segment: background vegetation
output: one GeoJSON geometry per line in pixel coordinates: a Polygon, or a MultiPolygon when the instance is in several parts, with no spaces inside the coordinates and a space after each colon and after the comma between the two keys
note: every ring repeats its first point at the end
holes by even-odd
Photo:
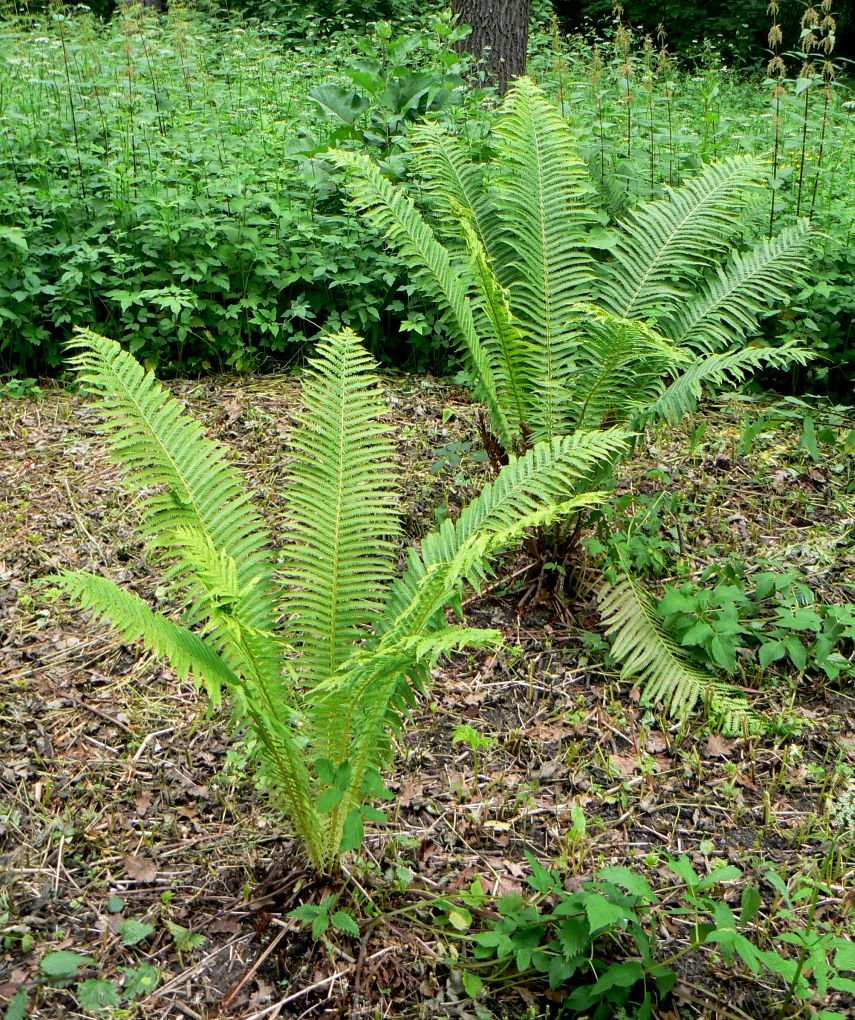
{"type": "MultiPolygon", "coordinates": [[[[360,231],[316,156],[334,143],[369,152],[392,179],[407,179],[410,124],[426,117],[459,126],[477,158],[495,106],[490,87],[465,88],[479,72],[452,48],[458,37],[441,5],[397,13],[395,24],[371,20],[388,12],[381,2],[370,10],[332,2],[278,6],[275,20],[246,19],[246,10],[213,14],[172,3],[164,16],[128,7],[106,22],[79,7],[7,15],[0,40],[0,318],[0,372],[35,375],[60,369],[62,341],[81,322],[124,340],[144,362],[166,371],[241,370],[292,360],[323,330],[354,327],[383,361],[445,372],[452,367],[448,338],[432,313],[408,291],[404,276],[378,240],[360,231]]],[[[649,17],[631,7],[622,21],[600,22],[599,34],[565,35],[548,4],[535,4],[530,71],[559,101],[602,188],[602,201],[615,216],[695,171],[701,162],[744,151],[777,153],[769,178],[776,229],[804,215],[819,228],[817,274],[767,332],[804,340],[842,369],[831,373],[823,360],[779,384],[847,390],[853,375],[854,248],[850,189],[855,170],[851,92],[825,42],[806,54],[781,12],[783,66],[765,78],[763,50],[753,40],[770,22],[752,7],[726,25],[730,48],[712,17],[709,38],[673,53],[671,37],[633,33],[628,19],[649,17]],[[735,69],[724,60],[751,37],[750,66],[735,69]]]]}

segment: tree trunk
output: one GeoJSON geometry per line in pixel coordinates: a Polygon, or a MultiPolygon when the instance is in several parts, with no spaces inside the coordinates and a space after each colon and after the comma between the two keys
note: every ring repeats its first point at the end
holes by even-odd
{"type": "Polygon", "coordinates": [[[453,9],[460,22],[472,26],[472,33],[458,45],[462,49],[479,59],[484,59],[489,70],[497,80],[500,93],[504,93],[510,80],[525,73],[531,0],[454,0],[453,9]]]}

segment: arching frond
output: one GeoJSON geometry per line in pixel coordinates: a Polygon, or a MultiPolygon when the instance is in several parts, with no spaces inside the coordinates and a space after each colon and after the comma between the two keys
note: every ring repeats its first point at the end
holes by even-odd
{"type": "Polygon", "coordinates": [[[546,438],[560,433],[557,404],[558,388],[567,363],[567,327],[570,306],[584,296],[594,275],[594,262],[586,245],[586,230],[596,222],[591,207],[593,189],[584,163],[579,156],[568,125],[539,88],[530,79],[519,78],[508,91],[494,129],[497,156],[492,181],[493,200],[501,227],[501,247],[491,253],[509,272],[499,274],[501,282],[510,288],[512,309],[524,335],[531,343],[535,359],[534,366],[546,438]]]}
{"type": "Polygon", "coordinates": [[[495,214],[484,181],[485,165],[474,162],[464,150],[459,140],[438,124],[424,123],[414,128],[411,134],[413,166],[419,181],[436,206],[436,218],[439,229],[444,230],[450,240],[455,240],[456,221],[452,201],[469,211],[476,234],[485,249],[490,250],[496,227],[495,214]]]}
{"type": "Polygon", "coordinates": [[[119,587],[107,578],[85,571],[63,571],[44,580],[72,598],[97,618],[108,622],[129,641],[139,641],[157,656],[167,659],[180,679],[192,678],[197,685],[202,685],[215,705],[220,703],[222,689],[233,692],[241,689],[241,681],[213,647],[194,632],[153,611],[140,597],[119,587]]]}
{"type": "MultiPolygon", "coordinates": [[[[551,504],[559,504],[583,495],[599,472],[612,463],[628,448],[628,434],[620,430],[613,429],[587,433],[582,432],[537,444],[522,457],[512,456],[494,481],[485,485],[480,495],[468,504],[455,521],[448,520],[422,540],[419,552],[411,550],[406,571],[402,577],[394,582],[383,624],[384,630],[413,596],[414,589],[431,566],[451,561],[473,535],[499,533],[526,515],[551,504]]],[[[468,578],[472,584],[478,584],[479,574],[468,578]]],[[[575,504],[567,509],[582,508],[582,504],[575,504]]]]}
{"type": "Polygon", "coordinates": [[[712,391],[726,385],[738,385],[749,375],[760,368],[767,367],[785,369],[794,364],[804,365],[815,356],[810,350],[793,344],[789,344],[778,348],[751,346],[732,351],[696,357],[692,365],[672,382],[656,401],[647,407],[642,416],[646,420],[657,416],[673,423],[678,421],[683,415],[695,409],[705,390],[712,391]]]}
{"type": "Polygon", "coordinates": [[[587,429],[600,427],[605,419],[620,425],[632,419],[635,409],[647,406],[663,390],[662,375],[690,359],[686,355],[642,321],[625,319],[590,304],[577,304],[570,309],[581,335],[574,352],[572,366],[572,388],[568,389],[563,417],[569,427],[587,429]]]}
{"type": "Polygon", "coordinates": [[[615,584],[605,583],[599,594],[599,612],[612,643],[611,652],[622,665],[621,677],[637,677],[644,686],[642,698],[646,703],[663,702],[672,716],[685,718],[699,702],[704,702],[726,732],[739,733],[761,729],[761,721],[750,709],[739,691],[689,661],[682,650],[665,632],[657,616],[653,602],[638,582],[628,575],[622,575],[615,584]]]}
{"type": "Polygon", "coordinates": [[[393,568],[398,521],[389,430],[380,420],[387,409],[374,374],[376,363],[353,332],[343,331],[319,342],[302,384],[302,409],[296,414],[299,425],[292,438],[294,461],[289,475],[288,501],[293,530],[283,573],[290,587],[284,603],[291,618],[292,640],[300,654],[300,671],[303,679],[313,685],[332,675],[367,633],[374,615],[382,606],[393,568]]]}
{"type": "Polygon", "coordinates": [[[513,438],[496,386],[495,369],[476,326],[469,297],[471,280],[461,278],[461,266],[452,265],[451,259],[409,197],[389,182],[365,154],[333,150],[326,157],[344,172],[344,181],[354,205],[374,227],[378,229],[398,252],[412,274],[413,280],[448,316],[455,336],[466,351],[475,374],[477,395],[487,404],[494,430],[508,447],[512,444],[513,438]]]}
{"type": "Polygon", "coordinates": [[[783,301],[794,291],[808,272],[811,249],[810,226],[806,220],[785,229],[774,238],[762,240],[746,253],[732,258],[726,267],[716,266],[714,275],[700,283],[697,293],[680,305],[674,315],[660,324],[663,332],[681,345],[709,352],[731,346],[736,340],[756,333],[758,320],[775,303],[783,301]]]}
{"type": "Polygon", "coordinates": [[[599,297],[609,310],[622,317],[658,319],[674,312],[684,297],[686,283],[714,265],[726,250],[731,239],[739,231],[739,213],[756,192],[755,185],[763,173],[764,161],[755,157],[739,156],[708,165],[701,173],[680,187],[670,190],[666,198],[638,206],[618,225],[612,260],[603,266],[599,297]]]}
{"type": "MultiPolygon", "coordinates": [[[[189,586],[193,601],[188,618],[195,624],[204,618],[200,603],[194,601],[207,593],[192,560],[175,549],[176,535],[187,530],[199,532],[211,549],[225,551],[236,563],[238,586],[247,593],[236,618],[243,631],[261,634],[253,651],[250,675],[267,692],[271,705],[285,706],[290,697],[281,685],[281,647],[269,637],[275,626],[270,566],[267,553],[268,537],[237,472],[228,463],[224,449],[205,436],[199,423],[189,415],[158,381],[116,342],[82,329],[71,345],[78,352],[70,359],[84,388],[98,397],[103,421],[101,428],[114,458],[123,467],[128,487],[136,490],[141,529],[159,548],[179,554],[172,574],[189,586]]],[[[221,630],[211,636],[233,669],[245,661],[245,652],[234,642],[232,634],[221,630]]]]}
{"type": "Polygon", "coordinates": [[[531,343],[522,336],[512,315],[506,290],[501,286],[481,240],[464,211],[452,201],[452,210],[458,214],[458,224],[466,244],[471,274],[474,284],[472,299],[475,322],[479,326],[495,373],[497,394],[506,411],[508,426],[512,435],[517,435],[523,425],[527,426],[534,420],[532,368],[537,356],[531,343]]]}

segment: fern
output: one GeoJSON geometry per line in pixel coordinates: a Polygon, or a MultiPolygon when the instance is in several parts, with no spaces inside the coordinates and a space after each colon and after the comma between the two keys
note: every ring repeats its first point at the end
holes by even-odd
{"type": "MultiPolygon", "coordinates": [[[[709,165],[661,199],[634,207],[597,239],[596,247],[612,254],[594,259],[589,228],[606,219],[597,190],[560,113],[531,81],[523,78],[512,84],[496,117],[491,139],[495,155],[489,164],[475,164],[452,137],[435,125],[417,131],[413,166],[434,209],[443,247],[400,187],[393,187],[366,158],[334,153],[330,158],[350,173],[345,182],[354,203],[399,251],[416,284],[441,305],[464,352],[495,431],[508,456],[519,448],[520,439],[548,440],[577,434],[591,458],[579,473],[554,471],[552,498],[563,492],[582,514],[585,490],[598,491],[604,471],[631,448],[625,437],[604,456],[584,430],[617,424],[636,430],[657,416],[673,423],[716,388],[741,382],[755,369],[805,363],[810,353],[793,344],[778,348],[742,346],[757,331],[757,320],[801,282],[807,270],[811,235],[803,223],[736,255],[733,243],[746,233],[744,211],[756,197],[766,162],[748,155],[709,165]]],[[[411,552],[405,576],[395,583],[380,626],[381,633],[433,567],[449,561],[466,540],[469,527],[490,527],[490,502],[525,513],[525,504],[488,487],[468,512],[424,540],[420,553],[411,552]]],[[[704,686],[728,712],[721,690],[674,655],[638,660],[663,680],[650,682],[649,692],[669,698],[673,711],[688,712],[704,686]]],[[[643,608],[643,592],[627,579],[614,612],[635,592],[643,608]]],[[[551,447],[556,470],[573,451],[562,442],[551,447]]],[[[510,456],[507,480],[530,463],[510,456]]],[[[476,570],[467,579],[477,586],[485,576],[476,570]]],[[[656,644],[648,627],[648,652],[656,644]]],[[[608,181],[599,190],[608,197],[608,181]]]]}
{"type": "Polygon", "coordinates": [[[555,108],[530,80],[522,78],[509,90],[494,132],[497,154],[493,185],[493,201],[501,227],[501,238],[495,256],[508,269],[502,279],[511,292],[513,312],[534,352],[544,434],[547,438],[561,433],[557,402],[568,364],[568,333],[572,305],[588,292],[596,264],[586,246],[586,231],[596,222],[589,203],[593,190],[585,165],[577,153],[568,126],[555,108]]]}
{"type": "Polygon", "coordinates": [[[666,340],[643,322],[618,317],[594,305],[580,304],[572,306],[571,312],[579,323],[580,336],[573,354],[573,386],[567,397],[568,405],[564,416],[574,429],[600,427],[606,418],[622,425],[631,420],[636,409],[647,407],[661,391],[663,373],[673,371],[688,360],[688,356],[666,340]]]}
{"type": "Polygon", "coordinates": [[[664,333],[678,343],[697,350],[707,352],[731,346],[735,340],[755,334],[759,317],[775,302],[784,301],[789,295],[793,282],[805,277],[808,271],[811,246],[809,223],[803,222],[788,228],[771,240],[763,239],[747,253],[733,258],[726,268],[715,266],[715,275],[699,284],[697,295],[681,306],[673,316],[659,324],[664,333]]]}
{"type": "MultiPolygon", "coordinates": [[[[512,457],[493,482],[487,483],[479,496],[469,504],[455,521],[448,520],[422,540],[419,552],[411,549],[406,572],[393,585],[390,600],[386,608],[385,620],[393,619],[410,597],[420,581],[432,567],[451,561],[475,534],[501,534],[510,524],[535,511],[540,506],[564,501],[574,511],[603,500],[603,493],[588,494],[591,480],[622,455],[628,444],[628,435],[620,430],[613,429],[600,432],[581,433],[538,444],[521,457],[512,457]]],[[[477,585],[483,578],[482,573],[469,576],[470,583],[477,585]]]]}
{"type": "Polygon", "coordinates": [[[487,327],[482,329],[495,382],[497,395],[506,411],[509,433],[517,436],[523,427],[530,425],[537,417],[532,401],[534,391],[532,362],[537,359],[537,348],[523,337],[510,308],[508,292],[500,285],[479,235],[462,209],[452,200],[451,208],[456,214],[466,245],[474,291],[471,299],[475,313],[475,321],[487,327]]]}
{"type": "Polygon", "coordinates": [[[294,458],[289,477],[288,504],[293,530],[283,578],[290,589],[283,606],[291,616],[292,640],[299,650],[303,678],[315,684],[333,673],[351,653],[352,647],[364,634],[382,603],[382,591],[392,578],[397,528],[396,501],[388,472],[378,471],[377,465],[390,463],[393,455],[387,428],[379,421],[386,408],[372,372],[374,361],[347,331],[318,344],[312,369],[306,374],[302,388],[303,409],[296,418],[300,426],[293,437],[294,458]]]}
{"type": "Polygon", "coordinates": [[[483,337],[478,332],[469,295],[471,280],[461,278],[460,267],[453,265],[448,251],[441,245],[425,220],[408,197],[389,183],[366,155],[341,151],[329,153],[329,158],[344,171],[354,204],[374,227],[381,231],[398,250],[421,288],[437,302],[451,321],[454,332],[464,348],[475,370],[478,396],[487,404],[494,428],[505,444],[510,446],[513,438],[503,406],[497,392],[495,367],[490,361],[483,337]]]}
{"type": "Polygon", "coordinates": [[[52,583],[99,619],[107,621],[128,640],[139,641],[157,656],[168,659],[180,680],[190,678],[199,686],[203,686],[214,705],[220,704],[222,691],[233,692],[240,690],[241,681],[211,646],[194,632],[154,612],[139,596],[125,591],[106,578],[85,571],[64,571],[49,578],[52,583]]]}
{"type": "Polygon", "coordinates": [[[416,127],[412,134],[413,166],[424,189],[432,198],[436,208],[436,222],[440,231],[453,238],[460,209],[471,219],[477,236],[485,250],[491,250],[491,242],[497,231],[496,215],[484,183],[485,165],[473,162],[455,137],[436,124],[428,123],[416,127]]]}
{"type": "Polygon", "coordinates": [[[668,637],[658,619],[653,602],[637,581],[629,575],[621,575],[614,584],[604,583],[599,595],[599,612],[606,629],[605,634],[612,639],[611,652],[622,665],[621,677],[637,677],[644,686],[643,698],[646,703],[663,701],[672,716],[684,717],[700,702],[705,703],[727,732],[740,733],[761,729],[761,721],[749,708],[740,692],[689,661],[679,647],[668,637]]]}
{"type": "Polygon", "coordinates": [[[675,423],[685,414],[695,409],[705,389],[718,389],[727,384],[736,385],[745,379],[747,375],[762,367],[784,369],[794,364],[805,365],[814,356],[808,349],[791,343],[778,348],[768,347],[748,347],[724,353],[713,354],[695,362],[672,382],[659,397],[645,408],[642,418],[660,417],[675,423]]]}
{"type": "Polygon", "coordinates": [[[200,533],[209,549],[226,550],[238,566],[237,583],[247,593],[233,619],[244,631],[257,633],[251,663],[233,629],[215,631],[213,641],[231,667],[253,676],[254,682],[267,691],[271,705],[286,705],[280,672],[280,648],[272,636],[275,614],[271,568],[267,555],[268,536],[249,501],[238,473],[228,465],[224,451],[204,435],[198,422],[182,413],[181,405],[147,372],[116,343],[84,329],[70,345],[78,353],[69,360],[85,390],[98,397],[103,420],[102,428],[114,459],[121,465],[128,487],[138,493],[141,529],[156,550],[173,561],[168,577],[186,586],[191,603],[188,619],[197,622],[205,616],[196,600],[208,600],[209,591],[192,558],[182,554],[182,538],[188,530],[200,533]]]}
{"type": "Polygon", "coordinates": [[[600,301],[616,315],[629,318],[658,318],[674,312],[684,297],[688,286],[693,284],[701,273],[713,267],[730,246],[730,241],[739,231],[741,210],[751,200],[754,185],[764,172],[765,161],[746,156],[732,158],[708,166],[696,177],[661,200],[649,202],[631,212],[618,226],[612,251],[614,260],[605,264],[599,290],[600,301]]]}
{"type": "Polygon", "coordinates": [[[108,442],[131,487],[141,485],[142,525],[158,553],[170,560],[167,575],[182,583],[189,625],[180,625],[151,610],[144,601],[96,575],[66,571],[52,578],[55,588],[172,663],[180,677],[192,677],[216,703],[226,691],[251,739],[259,784],[289,818],[308,858],[319,871],[333,869],[344,849],[355,844],[369,808],[364,804],[381,784],[377,770],[389,761],[391,735],[401,726],[404,709],[438,657],[463,647],[489,647],[500,639],[498,632],[448,625],[444,607],[458,602],[462,584],[485,577],[491,560],[533,529],[602,500],[603,493],[568,494],[574,484],[622,450],[623,434],[605,433],[537,446],[509,464],[451,527],[454,535],[428,563],[412,551],[405,580],[391,584],[398,523],[391,450],[373,363],[353,333],[345,331],[320,342],[305,379],[288,490],[294,531],[283,552],[282,577],[273,577],[265,532],[223,450],[207,439],[166,390],[113,341],[82,332],[75,361],[86,384],[100,399],[108,442]]]}
{"type": "MultiPolygon", "coordinates": [[[[665,408],[689,407],[698,394],[693,375],[664,397],[668,379],[681,371],[682,348],[704,352],[731,347],[756,331],[757,318],[804,277],[810,241],[804,223],[727,260],[734,238],[744,231],[742,211],[754,198],[765,163],[756,157],[738,157],[708,166],[664,198],[634,208],[597,243],[613,255],[601,263],[592,258],[588,231],[604,214],[597,210],[596,190],[563,117],[531,81],[521,78],[509,89],[492,130],[495,158],[488,165],[472,163],[456,140],[434,124],[418,130],[413,165],[433,203],[446,245],[442,246],[401,188],[393,187],[366,158],[335,152],[329,158],[347,171],[345,182],[354,203],[400,252],[417,285],[439,303],[470,362],[478,395],[485,400],[495,434],[509,453],[522,434],[543,440],[606,421],[641,421],[665,408]]],[[[720,361],[696,370],[709,388],[729,376],[720,361]]],[[[730,365],[749,367],[751,356],[730,365]]]]}

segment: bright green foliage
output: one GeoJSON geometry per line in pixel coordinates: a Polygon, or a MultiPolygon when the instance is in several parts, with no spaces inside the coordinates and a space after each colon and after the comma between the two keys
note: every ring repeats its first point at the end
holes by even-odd
{"type": "Polygon", "coordinates": [[[79,5],[41,5],[18,16],[4,3],[0,39],[0,113],[3,123],[0,168],[0,371],[32,376],[61,367],[63,343],[75,323],[86,323],[123,341],[144,364],[162,371],[251,370],[260,358],[290,360],[306,339],[347,325],[391,358],[396,352],[396,324],[408,316],[424,325],[419,363],[434,358],[431,323],[414,303],[405,310],[396,261],[354,228],[353,217],[329,198],[329,186],[312,155],[336,139],[388,158],[401,152],[406,122],[453,102],[464,107],[472,102],[457,73],[464,58],[451,49],[455,31],[449,14],[408,19],[386,35],[365,16],[318,38],[315,22],[288,15],[268,24],[247,21],[242,10],[210,12],[189,4],[152,6],[122,3],[106,22],[79,5]],[[349,70],[362,79],[349,90],[337,84],[349,70]]]}
{"type": "Polygon", "coordinates": [[[309,859],[319,869],[333,868],[341,852],[360,843],[364,821],[383,817],[364,802],[384,791],[378,771],[388,760],[390,737],[412,685],[422,685],[435,658],[458,648],[491,646],[500,639],[497,631],[448,626],[443,608],[458,601],[464,581],[477,585],[487,574],[491,557],[519,542],[527,532],[597,503],[604,495],[591,491],[591,479],[622,454],[628,437],[618,430],[585,433],[535,446],[509,464],[461,514],[409,552],[406,574],[393,583],[394,544],[397,533],[396,479],[373,362],[351,331],[332,335],[320,344],[305,379],[303,404],[293,442],[295,456],[288,492],[292,524],[278,576],[273,575],[269,540],[224,450],[209,440],[169,393],[114,341],[82,331],[73,361],[86,388],[100,399],[105,434],[141,509],[141,526],[155,555],[166,562],[171,592],[185,614],[182,625],[165,618],[105,578],[82,572],[63,572],[53,583],[121,632],[170,660],[180,677],[191,676],[216,702],[225,688],[254,748],[260,783],[290,819],[309,859]]]}
{"type": "MultiPolygon", "coordinates": [[[[472,998],[503,987],[510,981],[523,982],[533,993],[550,991],[550,999],[561,1003],[562,1013],[592,1017],[652,1017],[656,1004],[665,1002],[679,978],[674,962],[660,938],[664,917],[689,925],[687,951],[714,953],[729,965],[741,963],[754,975],[780,976],[787,983],[786,993],[777,982],[770,985],[771,1004],[783,1011],[792,998],[819,1008],[830,990],[852,993],[855,983],[847,975],[855,971],[855,946],[850,939],[836,936],[826,922],[814,920],[817,884],[797,883],[792,896],[784,879],[772,869],[764,876],[779,903],[777,914],[792,923],[792,930],[769,938],[756,920],[763,898],[757,885],[743,883],[738,907],[728,886],[744,877],[739,866],[712,863],[709,871],[697,872],[686,855],[664,861],[680,881],[663,896],[637,871],[624,866],[605,866],[579,888],[565,889],[565,875],[540,863],[526,850],[530,871],[527,894],[489,895],[479,877],[453,897],[436,900],[436,924],[455,939],[464,990],[472,998]]],[[[836,1019],[844,1014],[825,1010],[818,1015],[836,1019]]]]}
{"type": "Polygon", "coordinates": [[[345,171],[344,180],[355,206],[398,249],[418,286],[442,308],[469,361],[479,396],[487,403],[493,430],[507,450],[513,447],[522,432],[541,439],[612,421],[638,422],[653,414],[673,419],[695,405],[703,390],[742,377],[750,367],[804,364],[810,355],[800,347],[743,349],[744,341],[759,332],[758,319],[805,275],[811,242],[804,223],[737,255],[734,248],[743,230],[742,213],[755,196],[765,163],[754,157],[735,157],[708,166],[664,198],[641,205],[608,229],[598,225],[608,221],[566,122],[533,82],[520,78],[508,93],[492,132],[493,161],[474,165],[453,136],[432,125],[416,131],[416,168],[435,207],[439,236],[403,191],[391,185],[365,155],[335,151],[329,158],[345,171]]]}
{"type": "Polygon", "coordinates": [[[600,594],[599,612],[606,627],[606,634],[613,638],[612,653],[622,664],[622,677],[639,677],[644,686],[643,696],[646,701],[664,700],[672,716],[685,716],[700,700],[706,700],[712,713],[721,719],[724,730],[732,732],[757,729],[760,721],[748,708],[742,696],[733,688],[687,660],[681,648],[667,634],[657,615],[655,605],[639,583],[629,575],[622,575],[614,585],[605,584],[600,594]]]}
{"type": "Polygon", "coordinates": [[[373,361],[361,347],[352,344],[342,348],[326,345],[318,349],[315,372],[306,378],[302,391],[303,411],[297,416],[300,427],[292,440],[296,455],[290,472],[289,507],[294,529],[289,549],[288,577],[295,584],[284,602],[299,636],[301,679],[314,683],[328,678],[344,662],[381,605],[382,592],[390,580],[394,563],[394,539],[397,530],[396,499],[387,476],[376,467],[391,461],[393,454],[387,428],[379,421],[385,406],[377,388],[367,386],[373,361]]]}
{"type": "MultiPolygon", "coordinates": [[[[365,155],[335,151],[329,158],[341,169],[354,205],[399,251],[417,285],[440,306],[469,361],[477,395],[486,403],[493,432],[505,451],[612,424],[638,428],[649,419],[679,420],[709,389],[741,381],[754,369],[806,363],[809,351],[793,345],[778,348],[746,346],[771,301],[778,300],[806,274],[810,240],[804,222],[737,255],[743,213],[756,194],[765,164],[755,157],[734,157],[708,166],[664,198],[635,207],[622,221],[605,228],[608,219],[566,121],[532,81],[520,78],[508,92],[492,132],[493,160],[485,164],[472,163],[455,137],[433,125],[416,130],[414,165],[435,210],[436,231],[405,192],[389,183],[365,155]]],[[[666,700],[674,714],[686,714],[703,695],[730,729],[748,712],[733,690],[692,665],[664,634],[644,593],[628,578],[617,589],[604,591],[603,612],[626,672],[639,672],[647,682],[647,696],[666,700]]]]}

